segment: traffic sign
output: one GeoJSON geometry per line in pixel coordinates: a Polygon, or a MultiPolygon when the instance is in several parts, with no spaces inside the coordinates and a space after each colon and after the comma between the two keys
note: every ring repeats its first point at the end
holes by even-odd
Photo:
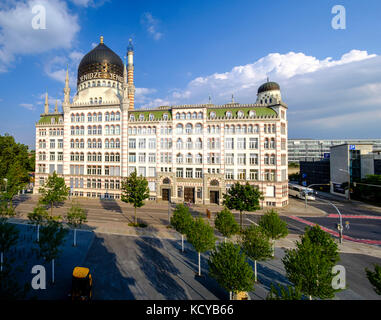
{"type": "Polygon", "coordinates": [[[349,150],[356,150],[356,146],[354,145],[349,145],[349,150]]]}

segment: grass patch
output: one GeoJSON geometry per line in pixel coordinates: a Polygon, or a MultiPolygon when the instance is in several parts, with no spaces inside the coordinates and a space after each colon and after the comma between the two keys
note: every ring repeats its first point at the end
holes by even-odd
{"type": "Polygon", "coordinates": [[[147,224],[143,223],[135,223],[137,224],[133,223],[129,223],[128,226],[134,227],[145,228],[147,227],[147,224]]]}

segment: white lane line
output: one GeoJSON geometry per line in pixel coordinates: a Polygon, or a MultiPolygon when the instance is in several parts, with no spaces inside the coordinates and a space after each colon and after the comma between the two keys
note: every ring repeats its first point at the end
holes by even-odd
{"type": "Polygon", "coordinates": [[[256,224],[254,225],[258,226],[258,224],[251,220],[247,218],[245,219],[247,220],[253,224],[256,224]]]}

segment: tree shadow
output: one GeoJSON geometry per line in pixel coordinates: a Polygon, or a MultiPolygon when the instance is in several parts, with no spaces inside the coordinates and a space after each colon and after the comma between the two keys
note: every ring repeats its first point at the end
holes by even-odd
{"type": "Polygon", "coordinates": [[[178,299],[183,300],[188,298],[184,289],[176,280],[176,277],[180,276],[180,272],[171,261],[158,250],[163,248],[163,245],[160,239],[145,237],[135,240],[136,245],[139,250],[140,255],[137,256],[137,260],[140,266],[141,271],[143,272],[150,283],[157,291],[167,299],[173,300],[178,299]]]}
{"type": "Polygon", "coordinates": [[[123,213],[122,209],[118,203],[115,199],[100,199],[100,203],[101,203],[103,209],[120,213],[123,213]]]}
{"type": "Polygon", "coordinates": [[[122,266],[116,254],[112,250],[109,243],[101,236],[95,235],[92,245],[85,258],[82,266],[90,268],[93,278],[93,300],[132,300],[136,298],[134,296],[129,286],[135,286],[136,282],[134,278],[128,276],[122,266]]]}

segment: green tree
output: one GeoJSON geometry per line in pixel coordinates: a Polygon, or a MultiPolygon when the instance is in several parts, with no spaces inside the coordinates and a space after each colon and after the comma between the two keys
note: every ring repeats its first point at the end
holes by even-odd
{"type": "Polygon", "coordinates": [[[148,181],[142,176],[137,176],[136,170],[130,174],[130,176],[125,178],[122,182],[122,192],[121,201],[132,204],[134,207],[134,215],[135,213],[134,222],[135,226],[138,226],[137,220],[136,209],[142,207],[145,199],[149,198],[149,194],[148,181]]]}
{"type": "Polygon", "coordinates": [[[205,223],[201,217],[196,217],[198,218],[194,219],[187,231],[186,235],[188,240],[192,245],[198,253],[198,275],[201,276],[201,264],[200,253],[205,252],[213,248],[214,248],[216,239],[214,235],[214,230],[210,225],[205,223]]]}
{"type": "Polygon", "coordinates": [[[260,209],[260,203],[259,201],[263,199],[262,194],[257,187],[254,186],[247,183],[243,185],[237,182],[230,188],[226,194],[223,194],[223,205],[227,207],[228,209],[233,210],[238,210],[240,213],[240,228],[242,229],[243,222],[242,219],[242,213],[245,211],[252,212],[260,209]]]}
{"type": "Polygon", "coordinates": [[[243,230],[240,241],[243,249],[246,254],[254,261],[254,278],[257,283],[257,261],[262,261],[267,259],[271,257],[271,253],[272,253],[270,241],[268,237],[260,227],[252,225],[250,227],[243,230]]]}
{"type": "Polygon", "coordinates": [[[365,271],[366,271],[366,275],[369,281],[372,285],[375,292],[379,295],[381,295],[381,266],[379,265],[374,265],[374,272],[366,268],[365,271]]]}
{"type": "Polygon", "coordinates": [[[7,262],[4,262],[2,272],[0,272],[0,301],[7,300],[18,300],[25,299],[27,293],[30,289],[30,284],[26,283],[22,288],[16,279],[18,278],[14,268],[12,268],[11,264],[7,262]]]}
{"type": "Polygon", "coordinates": [[[252,291],[254,288],[254,284],[253,271],[247,260],[246,256],[242,251],[240,247],[230,242],[226,243],[221,243],[218,247],[213,249],[208,261],[209,269],[209,275],[215,279],[225,290],[229,291],[231,300],[232,292],[237,293],[241,291],[252,291]]]}
{"type": "Polygon", "coordinates": [[[86,222],[87,222],[87,214],[85,209],[81,208],[79,204],[72,204],[72,205],[68,212],[66,216],[66,220],[68,224],[71,228],[74,228],[74,235],[73,246],[76,246],[76,234],[77,228],[81,228],[82,224],[86,222]]]}
{"type": "Polygon", "coordinates": [[[236,221],[232,213],[226,208],[223,209],[223,210],[217,213],[215,220],[215,225],[216,229],[224,236],[225,243],[227,237],[229,238],[233,235],[238,233],[239,229],[238,223],[236,221]]]}
{"type": "Polygon", "coordinates": [[[53,219],[49,219],[46,225],[42,225],[40,232],[40,241],[38,242],[39,250],[39,256],[43,258],[47,263],[52,262],[52,283],[54,283],[54,262],[59,256],[62,252],[61,247],[65,240],[66,235],[68,231],[64,229],[61,223],[53,219]]]}
{"type": "Polygon", "coordinates": [[[43,186],[39,188],[39,192],[41,195],[40,202],[46,205],[50,205],[51,211],[51,216],[53,216],[53,206],[57,204],[66,200],[68,196],[70,188],[66,186],[64,178],[59,177],[54,171],[53,174],[49,176],[46,182],[43,186]]]}
{"type": "Polygon", "coordinates": [[[47,222],[50,218],[49,214],[46,209],[42,206],[41,205],[37,205],[33,210],[32,212],[28,213],[29,224],[35,225],[37,228],[37,242],[39,242],[39,232],[40,226],[47,222]]]}
{"type": "Polygon", "coordinates": [[[12,198],[30,182],[29,172],[35,170],[31,166],[31,162],[27,146],[22,144],[16,143],[13,137],[6,134],[3,136],[0,135],[0,181],[1,191],[7,191],[3,193],[3,199],[9,202],[11,209],[12,207],[12,198]]]}
{"type": "Polygon", "coordinates": [[[171,224],[175,229],[175,230],[181,234],[182,240],[182,252],[184,252],[184,235],[186,234],[192,223],[192,217],[189,211],[189,207],[182,204],[178,204],[176,207],[170,220],[171,224]]]}
{"type": "Polygon", "coordinates": [[[275,210],[271,209],[266,212],[260,219],[258,223],[259,225],[264,231],[267,235],[272,241],[272,257],[275,253],[275,241],[288,235],[287,223],[280,218],[278,214],[275,210]]]}
{"type": "Polygon", "coordinates": [[[299,286],[294,287],[290,285],[285,286],[279,285],[274,286],[272,283],[271,286],[269,293],[266,298],[266,300],[303,300],[303,295],[301,291],[299,286]]]}
{"type": "Polygon", "coordinates": [[[340,259],[338,248],[337,244],[328,233],[322,230],[319,225],[317,225],[310,227],[306,227],[304,235],[301,241],[305,241],[307,237],[312,243],[321,247],[323,254],[335,265],[340,259]]]}
{"type": "Polygon", "coordinates": [[[1,273],[3,271],[4,255],[9,249],[17,243],[19,235],[19,232],[16,227],[8,222],[6,218],[1,217],[0,220],[0,269],[1,273]]]}
{"type": "Polygon", "coordinates": [[[287,277],[291,282],[300,287],[301,292],[309,297],[310,301],[313,297],[317,297],[321,299],[332,298],[338,290],[332,289],[332,279],[336,275],[332,274],[332,269],[335,264],[332,261],[331,257],[325,254],[326,250],[325,248],[312,242],[308,236],[301,236],[302,240],[296,242],[296,249],[286,250],[286,253],[282,260],[285,268],[287,277]]]}

